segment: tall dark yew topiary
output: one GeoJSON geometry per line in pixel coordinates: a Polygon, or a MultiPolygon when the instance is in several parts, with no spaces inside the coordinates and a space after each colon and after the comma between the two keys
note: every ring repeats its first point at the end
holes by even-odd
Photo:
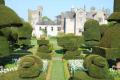
{"type": "Polygon", "coordinates": [[[17,27],[22,26],[22,22],[20,17],[11,9],[9,7],[5,6],[5,1],[4,0],[0,0],[0,38],[1,36],[0,40],[1,46],[0,44],[1,49],[0,47],[0,54],[1,52],[0,58],[2,56],[3,57],[9,54],[10,52],[9,53],[10,49],[10,43],[12,40],[7,38],[11,37],[10,36],[12,31],[11,32],[11,28],[8,27],[17,27]],[[3,40],[4,38],[4,42],[3,40]]]}
{"type": "Polygon", "coordinates": [[[26,49],[28,45],[29,47],[31,45],[31,41],[32,31],[32,26],[27,22],[23,22],[23,26],[19,27],[18,30],[18,44],[24,47],[22,48],[25,49],[26,49]]]}
{"type": "Polygon", "coordinates": [[[98,45],[101,38],[100,30],[99,27],[99,23],[95,20],[91,20],[93,19],[89,20],[85,23],[84,28],[84,34],[83,32],[84,36],[85,44],[87,46],[97,46],[98,45]]]}

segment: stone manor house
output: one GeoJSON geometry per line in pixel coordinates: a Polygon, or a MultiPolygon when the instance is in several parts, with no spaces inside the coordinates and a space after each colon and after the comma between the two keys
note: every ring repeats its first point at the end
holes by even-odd
{"type": "Polygon", "coordinates": [[[83,10],[82,8],[71,8],[71,10],[63,12],[62,11],[60,15],[56,16],[56,20],[54,21],[49,20],[41,18],[44,16],[42,16],[43,8],[44,7],[40,6],[35,10],[30,10],[29,8],[28,13],[28,19],[29,23],[33,26],[33,30],[32,35],[38,37],[36,38],[41,38],[39,37],[43,34],[43,30],[42,32],[43,28],[47,33],[47,36],[57,36],[59,32],[60,33],[66,33],[64,34],[71,33],[72,33],[76,35],[81,36],[83,31],[84,31],[84,26],[85,22],[89,19],[94,19],[98,21],[100,25],[101,24],[107,24],[107,20],[106,20],[110,14],[110,10],[108,9],[103,9],[105,8],[98,10],[93,7],[88,11],[87,11],[84,6],[83,10]]]}

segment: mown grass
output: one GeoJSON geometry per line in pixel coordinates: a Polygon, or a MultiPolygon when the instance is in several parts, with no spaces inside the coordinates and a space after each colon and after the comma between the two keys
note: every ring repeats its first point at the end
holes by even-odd
{"type": "Polygon", "coordinates": [[[51,74],[51,80],[65,80],[64,67],[64,65],[62,61],[54,60],[53,62],[51,74]]]}

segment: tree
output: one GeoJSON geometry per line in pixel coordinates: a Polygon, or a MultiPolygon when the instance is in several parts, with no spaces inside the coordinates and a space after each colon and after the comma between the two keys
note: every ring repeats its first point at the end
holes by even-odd
{"type": "Polygon", "coordinates": [[[8,37],[10,36],[11,32],[12,32],[10,27],[18,27],[22,26],[22,22],[20,17],[11,9],[9,7],[5,6],[5,1],[4,0],[0,0],[0,44],[1,42],[0,49],[0,55],[1,53],[0,57],[2,57],[6,56],[10,54],[10,47],[8,37]]]}

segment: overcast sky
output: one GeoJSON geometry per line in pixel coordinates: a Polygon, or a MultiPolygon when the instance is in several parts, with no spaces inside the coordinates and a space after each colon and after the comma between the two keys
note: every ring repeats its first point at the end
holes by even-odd
{"type": "Polygon", "coordinates": [[[6,5],[10,7],[16,11],[17,14],[18,12],[18,15],[26,20],[27,20],[28,14],[28,9],[33,9],[33,10],[37,8],[37,6],[41,6],[39,5],[43,6],[44,10],[43,11],[43,15],[47,16],[52,19],[55,19],[55,15],[56,16],[62,12],[63,11],[67,11],[71,9],[73,7],[83,8],[84,6],[85,5],[87,9],[88,9],[93,6],[97,8],[98,9],[100,9],[104,7],[105,8],[109,8],[112,12],[113,6],[113,0],[4,0],[6,1],[6,5]]]}

